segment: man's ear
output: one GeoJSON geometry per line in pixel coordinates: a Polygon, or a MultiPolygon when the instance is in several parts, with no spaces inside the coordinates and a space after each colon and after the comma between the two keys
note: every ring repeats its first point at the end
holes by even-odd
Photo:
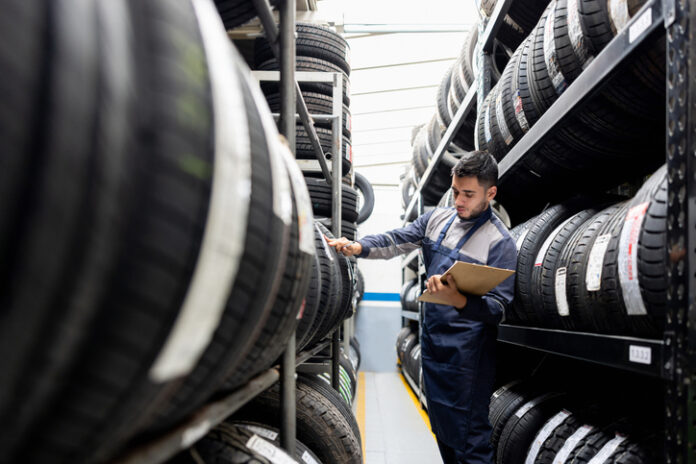
{"type": "Polygon", "coordinates": [[[497,193],[497,186],[491,186],[487,191],[487,193],[486,193],[488,201],[492,200],[496,195],[497,193]]]}

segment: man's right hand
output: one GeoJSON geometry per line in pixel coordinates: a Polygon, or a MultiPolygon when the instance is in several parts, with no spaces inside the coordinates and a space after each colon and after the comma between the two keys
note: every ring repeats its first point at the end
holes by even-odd
{"type": "Polygon", "coordinates": [[[343,237],[336,239],[331,239],[325,235],[324,237],[330,247],[334,247],[338,253],[341,253],[345,256],[350,256],[359,255],[362,251],[362,246],[359,242],[348,240],[347,238],[343,237]]]}

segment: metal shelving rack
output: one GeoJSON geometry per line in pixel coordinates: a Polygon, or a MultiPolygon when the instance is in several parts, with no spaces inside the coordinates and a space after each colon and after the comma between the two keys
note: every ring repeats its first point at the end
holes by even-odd
{"type": "MultiPolygon", "coordinates": [[[[342,135],[342,93],[343,79],[339,73],[295,73],[295,0],[283,0],[279,1],[280,28],[277,26],[268,0],[252,0],[263,26],[265,34],[280,64],[281,71],[255,72],[257,79],[280,81],[281,105],[279,128],[295,154],[296,119],[300,119],[308,135],[324,178],[333,185],[332,232],[339,237],[341,233],[341,189],[342,165],[340,156],[335,157],[330,171],[313,123],[313,119],[332,120],[333,153],[341,153],[342,135]],[[333,115],[310,115],[299,87],[299,81],[329,82],[333,84],[333,115]]],[[[181,425],[134,448],[125,450],[112,462],[122,464],[154,464],[163,462],[192,445],[210,430],[280,380],[281,394],[281,422],[280,433],[281,445],[291,456],[295,456],[296,432],[295,379],[298,366],[306,366],[309,360],[330,346],[331,379],[333,388],[338,389],[340,340],[339,329],[335,329],[329,338],[310,349],[296,354],[295,335],[292,336],[284,352],[280,366],[275,366],[259,374],[245,385],[221,398],[206,404],[181,425]]]]}
{"type": "MultiPolygon", "coordinates": [[[[696,158],[696,61],[694,53],[696,49],[696,6],[690,2],[671,0],[652,0],[647,2],[623,31],[618,34],[567,89],[531,129],[499,163],[501,184],[525,169],[524,163],[554,130],[562,126],[567,118],[575,113],[584,102],[602,88],[621,64],[646,40],[658,34],[666,34],[667,92],[666,104],[667,124],[666,158],[668,169],[668,261],[666,272],[669,281],[665,331],[661,340],[525,327],[500,324],[498,342],[529,348],[640,374],[661,380],[665,394],[665,463],[696,463],[696,317],[696,158]]],[[[498,0],[490,20],[480,28],[480,73],[443,137],[404,215],[407,219],[418,203],[419,192],[429,180],[451,139],[472,107],[475,97],[481,102],[490,89],[490,54],[494,37],[513,0],[498,0]]],[[[420,316],[403,311],[402,320],[418,320],[420,316]]],[[[409,378],[412,387],[420,395],[420,388],[409,378]]]]}

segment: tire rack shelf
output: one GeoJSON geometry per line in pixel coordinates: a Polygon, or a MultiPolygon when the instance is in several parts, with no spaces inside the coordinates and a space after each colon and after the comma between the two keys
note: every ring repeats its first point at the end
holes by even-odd
{"type": "MultiPolygon", "coordinates": [[[[293,335],[282,357],[281,365],[273,367],[255,377],[243,386],[220,399],[208,403],[195,412],[188,421],[140,446],[126,450],[112,462],[122,464],[155,464],[163,462],[190,446],[205,435],[210,430],[280,380],[282,417],[280,434],[282,447],[291,455],[295,455],[295,374],[297,366],[304,363],[327,347],[331,347],[332,386],[338,388],[339,354],[340,344],[339,329],[335,329],[325,340],[311,349],[295,355],[295,340],[293,335]]],[[[279,4],[280,14],[280,31],[275,22],[268,0],[252,0],[264,28],[265,34],[281,64],[281,71],[264,72],[266,80],[280,81],[282,105],[280,122],[281,130],[289,140],[294,155],[295,149],[295,120],[298,116],[304,125],[322,172],[327,182],[332,183],[333,215],[332,229],[335,234],[340,234],[341,193],[341,162],[333,163],[333,174],[329,171],[324,153],[299,87],[294,69],[295,55],[294,37],[295,31],[295,0],[281,0],[279,4]],[[287,103],[296,99],[298,115],[287,117],[287,103]]],[[[320,76],[315,73],[296,73],[301,80],[333,82],[334,94],[333,115],[316,115],[317,119],[332,119],[333,151],[341,154],[342,132],[341,126],[342,108],[342,77],[337,73],[320,76]]]]}
{"type": "Polygon", "coordinates": [[[514,175],[518,169],[522,169],[522,164],[526,157],[534,156],[534,150],[547,136],[562,125],[563,119],[577,111],[580,106],[587,98],[606,84],[613,71],[625,61],[638,46],[660,28],[664,34],[662,8],[661,2],[657,0],[650,0],[632,19],[629,23],[598,55],[568,87],[514,147],[502,159],[499,164],[501,182],[514,175]]]}
{"type": "Polygon", "coordinates": [[[516,326],[501,324],[498,330],[498,341],[534,349],[554,354],[587,361],[651,376],[666,379],[670,378],[669,373],[665,368],[665,355],[664,344],[663,340],[644,339],[631,337],[537,328],[516,326]]]}
{"type": "MultiPolygon", "coordinates": [[[[649,37],[667,32],[667,151],[669,192],[679,192],[679,196],[670,194],[668,217],[668,245],[672,259],[666,271],[669,282],[668,292],[667,325],[663,340],[657,340],[523,327],[500,324],[498,341],[640,373],[663,379],[665,387],[665,463],[696,463],[696,323],[696,246],[696,161],[694,157],[694,134],[696,130],[696,60],[694,56],[696,41],[693,29],[696,24],[696,7],[690,2],[678,2],[674,0],[649,0],[623,31],[618,34],[499,163],[501,182],[523,169],[523,162],[547,136],[563,124],[563,119],[573,114],[586,99],[596,93],[635,49],[649,37]],[[637,347],[633,356],[646,360],[645,356],[650,352],[650,364],[631,362],[631,346],[637,347]]],[[[479,75],[469,90],[462,105],[447,129],[404,214],[404,225],[417,206],[422,188],[429,180],[447,145],[473,105],[478,88],[489,76],[479,75]]],[[[483,53],[490,52],[496,32],[514,0],[499,0],[481,36],[483,53]]],[[[402,311],[402,320],[419,320],[407,311],[402,311]]],[[[412,379],[402,371],[413,390],[420,394],[412,379]]],[[[481,69],[484,74],[490,73],[490,68],[484,65],[481,69]]]]}
{"type": "MultiPolygon", "coordinates": [[[[199,410],[187,421],[178,427],[146,444],[140,446],[115,460],[114,463],[123,464],[154,464],[163,462],[185,449],[202,437],[213,427],[223,421],[261,393],[280,380],[279,366],[275,366],[257,376],[244,386],[220,399],[207,404],[199,410]]],[[[331,341],[327,340],[306,351],[299,353],[296,358],[295,365],[300,365],[331,345],[331,341]]]]}

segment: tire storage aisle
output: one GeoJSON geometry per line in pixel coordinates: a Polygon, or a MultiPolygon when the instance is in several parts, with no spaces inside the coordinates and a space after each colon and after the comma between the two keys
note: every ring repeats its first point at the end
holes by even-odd
{"type": "MultiPolygon", "coordinates": [[[[489,403],[495,463],[675,463],[693,459],[691,428],[693,397],[686,398],[687,384],[693,379],[692,354],[683,344],[695,336],[688,322],[693,298],[693,243],[687,242],[696,221],[686,202],[693,201],[694,163],[685,155],[694,151],[683,130],[693,124],[682,111],[688,90],[674,79],[685,79],[685,65],[694,55],[682,34],[692,34],[692,5],[664,9],[657,1],[567,0],[507,3],[501,11],[495,0],[479,2],[483,24],[469,33],[458,60],[444,76],[436,96],[437,110],[412,140],[412,164],[401,180],[405,224],[433,208],[454,206],[446,175],[459,157],[472,150],[487,150],[498,161],[500,176],[493,211],[509,228],[518,250],[514,300],[498,329],[496,390],[489,403]]],[[[414,252],[403,259],[402,330],[395,340],[401,371],[426,412],[428,395],[423,386],[419,334],[423,308],[417,299],[424,289],[423,257],[414,252]]]]}
{"type": "MultiPolygon", "coordinates": [[[[0,61],[5,77],[0,85],[1,198],[0,203],[0,353],[4,362],[0,383],[0,462],[52,463],[159,462],[362,463],[361,439],[351,407],[357,393],[358,344],[345,351],[331,346],[330,337],[353,313],[360,287],[356,264],[324,245],[331,219],[331,185],[315,177],[307,179],[278,131],[264,93],[224,28],[243,24],[256,14],[251,2],[232,0],[62,0],[7,3],[0,18],[0,61]],[[298,374],[296,390],[297,428],[295,457],[287,455],[280,445],[280,412],[287,405],[279,399],[279,363],[291,337],[296,337],[298,374]],[[338,389],[331,388],[331,361],[339,362],[338,389]]],[[[345,231],[370,215],[369,206],[359,209],[352,174],[343,179],[345,231]]],[[[345,42],[334,32],[307,25],[314,42],[335,42],[345,56],[345,42]]],[[[349,157],[342,157],[348,174],[353,173],[349,157]]],[[[312,55],[299,40],[298,51],[312,55]]],[[[317,106],[326,105],[325,98],[315,97],[317,106]]],[[[369,183],[359,188],[368,195],[369,183]]]]}

